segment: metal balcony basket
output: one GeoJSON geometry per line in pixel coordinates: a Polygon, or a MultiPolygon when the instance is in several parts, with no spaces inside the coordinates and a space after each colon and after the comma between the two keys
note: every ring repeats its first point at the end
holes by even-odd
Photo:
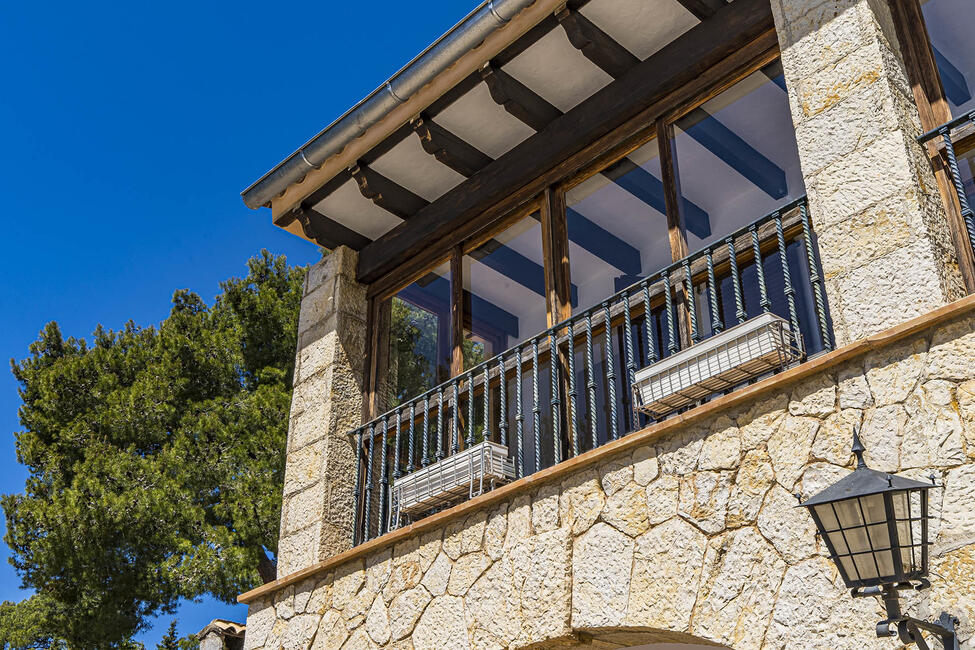
{"type": "Polygon", "coordinates": [[[772,313],[764,313],[667,357],[637,372],[633,387],[635,404],[639,410],[658,418],[702,400],[715,393],[725,391],[768,372],[777,370],[801,359],[803,352],[801,335],[792,332],[789,322],[772,313]]]}
{"type": "Polygon", "coordinates": [[[399,527],[403,519],[426,513],[435,508],[446,506],[467,497],[472,498],[498,485],[513,480],[515,476],[515,465],[508,457],[508,447],[489,441],[484,441],[395,480],[390,489],[390,513],[389,530],[399,527]]]}

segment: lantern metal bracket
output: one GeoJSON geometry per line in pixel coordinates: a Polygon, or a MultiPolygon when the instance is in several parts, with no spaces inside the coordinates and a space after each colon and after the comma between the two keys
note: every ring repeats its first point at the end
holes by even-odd
{"type": "Polygon", "coordinates": [[[959,622],[957,618],[943,611],[937,621],[927,621],[906,616],[902,613],[897,592],[904,589],[924,589],[930,584],[925,580],[917,585],[906,583],[892,584],[851,590],[854,598],[873,596],[881,596],[884,602],[887,618],[877,623],[876,632],[878,637],[892,637],[896,635],[903,644],[916,644],[919,650],[931,650],[929,646],[921,634],[922,630],[939,636],[945,650],[959,650],[959,642],[955,628],[959,622]],[[891,628],[896,625],[896,632],[891,628]]]}

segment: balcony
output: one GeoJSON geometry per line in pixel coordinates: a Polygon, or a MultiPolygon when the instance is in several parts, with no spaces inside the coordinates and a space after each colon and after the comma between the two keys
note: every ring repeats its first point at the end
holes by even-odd
{"type": "Polygon", "coordinates": [[[501,483],[528,476],[756,380],[758,373],[743,375],[744,379],[711,384],[708,389],[667,409],[641,409],[633,394],[637,371],[694,347],[764,313],[780,316],[797,355],[770,366],[765,375],[834,347],[815,240],[805,198],[798,199],[676,262],[455,377],[407,401],[349,433],[358,444],[355,541],[356,545],[474,496],[501,483]]]}

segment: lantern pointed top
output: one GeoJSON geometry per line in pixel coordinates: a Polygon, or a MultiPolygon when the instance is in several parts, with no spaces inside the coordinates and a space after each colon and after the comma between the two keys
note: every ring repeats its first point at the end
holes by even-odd
{"type": "Polygon", "coordinates": [[[853,428],[853,442],[851,450],[857,457],[857,465],[856,469],[868,469],[863,456],[865,449],[860,439],[858,431],[856,427],[853,428]]]}

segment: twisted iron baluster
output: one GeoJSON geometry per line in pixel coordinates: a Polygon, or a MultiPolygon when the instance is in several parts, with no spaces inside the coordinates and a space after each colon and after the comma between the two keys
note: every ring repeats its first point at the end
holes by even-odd
{"type": "Polygon", "coordinates": [[[553,463],[561,462],[561,406],[559,381],[560,377],[558,366],[558,349],[556,333],[554,329],[549,332],[550,359],[551,398],[550,402],[552,417],[552,430],[554,454],[553,463]]]}
{"type": "Polygon", "coordinates": [[[570,321],[567,326],[568,345],[569,349],[567,363],[568,363],[569,385],[569,424],[570,428],[569,432],[572,437],[572,452],[573,456],[579,455],[579,428],[577,418],[577,399],[576,382],[574,362],[574,335],[572,322],[570,321]]]}
{"type": "MultiPolygon", "coordinates": [[[[653,324],[649,284],[649,279],[645,279],[642,285],[644,307],[646,347],[649,364],[657,361],[657,352],[656,354],[653,332],[653,324]]],[[[669,297],[669,285],[667,288],[669,297]]]]}
{"type": "Polygon", "coordinates": [[[535,472],[539,471],[541,467],[541,428],[539,399],[538,354],[538,339],[537,337],[532,340],[532,379],[533,401],[533,433],[535,464],[535,472]]]}
{"type": "Polygon", "coordinates": [[[430,464],[429,445],[428,447],[429,435],[429,395],[425,395],[424,398],[423,421],[423,431],[421,455],[421,464],[424,468],[430,464]]]}
{"type": "Polygon", "coordinates": [[[690,268],[689,260],[685,258],[682,265],[683,270],[687,305],[691,323],[691,338],[694,343],[700,341],[700,335],[698,328],[693,281],[690,268]]]}
{"type": "Polygon", "coordinates": [[[723,320],[720,315],[717,297],[717,289],[713,263],[712,248],[706,249],[706,260],[708,280],[709,308],[711,315],[711,325],[712,333],[718,333],[723,330],[723,320]]]}
{"type": "Polygon", "coordinates": [[[353,547],[359,543],[360,535],[359,533],[362,521],[359,514],[360,498],[360,494],[363,488],[362,483],[361,461],[362,451],[362,431],[361,429],[356,432],[356,471],[355,469],[356,482],[353,494],[353,515],[355,519],[355,526],[353,532],[353,547]]]}
{"type": "Polygon", "coordinates": [[[824,349],[828,351],[833,348],[827,319],[826,306],[822,281],[818,271],[818,266],[812,242],[812,234],[808,214],[808,206],[804,200],[800,205],[800,214],[810,276],[810,281],[813,288],[817,318],[824,349]]]}
{"type": "Polygon", "coordinates": [[[459,450],[459,379],[455,379],[452,383],[452,395],[453,399],[452,416],[451,450],[451,454],[457,454],[459,450]]]}
{"type": "Polygon", "coordinates": [[[444,406],[444,396],[443,387],[441,386],[438,392],[438,404],[437,427],[437,461],[442,460],[445,456],[443,448],[444,443],[443,432],[444,406]]]}
{"type": "Polygon", "coordinates": [[[662,271],[662,277],[664,284],[665,304],[668,338],[668,347],[670,354],[676,353],[679,349],[678,341],[676,336],[674,324],[674,314],[672,288],[668,271],[662,271]]]}
{"type": "Polygon", "coordinates": [[[732,282],[736,308],[736,317],[738,324],[742,323],[746,320],[747,316],[744,303],[740,277],[733,237],[727,237],[725,241],[728,251],[732,282]]]}
{"type": "Polygon", "coordinates": [[[415,468],[415,401],[410,403],[409,427],[408,442],[408,458],[406,471],[409,473],[413,472],[415,468]]]}
{"type": "Polygon", "coordinates": [[[791,281],[783,230],[781,216],[776,212],[774,216],[776,232],[784,284],[784,293],[787,299],[791,325],[797,339],[799,335],[799,324],[795,301],[795,291],[791,281]]]}
{"type": "Polygon", "coordinates": [[[632,341],[632,329],[630,305],[630,299],[629,294],[624,294],[623,298],[624,318],[624,330],[625,342],[626,364],[627,371],[626,375],[627,381],[624,390],[624,399],[630,404],[631,430],[637,429],[637,413],[635,405],[632,401],[632,390],[635,380],[636,365],[632,341]]]}
{"type": "Polygon", "coordinates": [[[468,405],[468,411],[467,434],[466,444],[468,448],[473,447],[475,438],[474,431],[474,403],[473,382],[474,374],[469,372],[467,381],[468,405]]]}
{"type": "Polygon", "coordinates": [[[396,414],[396,430],[394,446],[395,450],[394,449],[393,479],[398,478],[402,476],[400,465],[401,426],[402,409],[397,409],[396,414]]]}
{"type": "Polygon", "coordinates": [[[766,285],[763,262],[757,228],[757,225],[753,224],[748,228],[752,235],[752,245],[760,297],[760,306],[764,314],[771,310],[771,302],[768,296],[766,285]]]}
{"type": "Polygon", "coordinates": [[[606,370],[605,374],[608,387],[608,394],[610,406],[610,435],[612,439],[618,438],[618,418],[616,398],[615,373],[613,357],[611,317],[610,308],[608,302],[603,303],[605,330],[605,356],[606,360],[605,365],[606,370]]]}
{"type": "MultiPolygon", "coordinates": [[[[975,247],[975,219],[963,185],[956,157],[956,152],[950,134],[950,130],[946,127],[942,127],[938,131],[944,141],[946,154],[953,183],[955,187],[961,209],[961,215],[965,223],[971,246],[975,247]]],[[[969,120],[975,125],[975,116],[969,120]]]]}
{"type": "Polygon", "coordinates": [[[594,373],[593,343],[592,334],[592,316],[591,311],[587,311],[585,315],[586,321],[586,355],[588,400],[590,419],[590,428],[592,447],[594,450],[598,445],[598,433],[596,407],[596,385],[594,373]]]}
{"type": "Polygon", "coordinates": [[[490,438],[489,419],[489,364],[485,362],[484,366],[483,377],[483,417],[484,425],[482,439],[487,440],[490,438]]]}
{"type": "Polygon", "coordinates": [[[519,478],[524,476],[524,461],[523,426],[524,418],[522,397],[522,347],[520,346],[516,349],[517,358],[516,387],[516,439],[518,451],[516,457],[516,474],[519,478]]]}
{"type": "Polygon", "coordinates": [[[374,424],[370,424],[369,429],[369,439],[370,445],[367,460],[364,515],[364,533],[365,541],[370,540],[370,525],[371,513],[372,493],[373,489],[372,484],[372,472],[374,452],[374,440],[375,428],[374,424]]]}
{"type": "Polygon", "coordinates": [[[501,444],[506,447],[508,446],[508,425],[506,415],[506,379],[505,362],[503,356],[499,360],[498,364],[499,370],[499,399],[500,405],[499,424],[501,444]]]}
{"type": "Polygon", "coordinates": [[[388,521],[386,510],[386,500],[389,482],[387,462],[387,446],[388,424],[388,418],[384,416],[382,422],[381,453],[381,458],[379,506],[379,513],[378,534],[381,535],[386,532],[386,525],[388,521]]]}

